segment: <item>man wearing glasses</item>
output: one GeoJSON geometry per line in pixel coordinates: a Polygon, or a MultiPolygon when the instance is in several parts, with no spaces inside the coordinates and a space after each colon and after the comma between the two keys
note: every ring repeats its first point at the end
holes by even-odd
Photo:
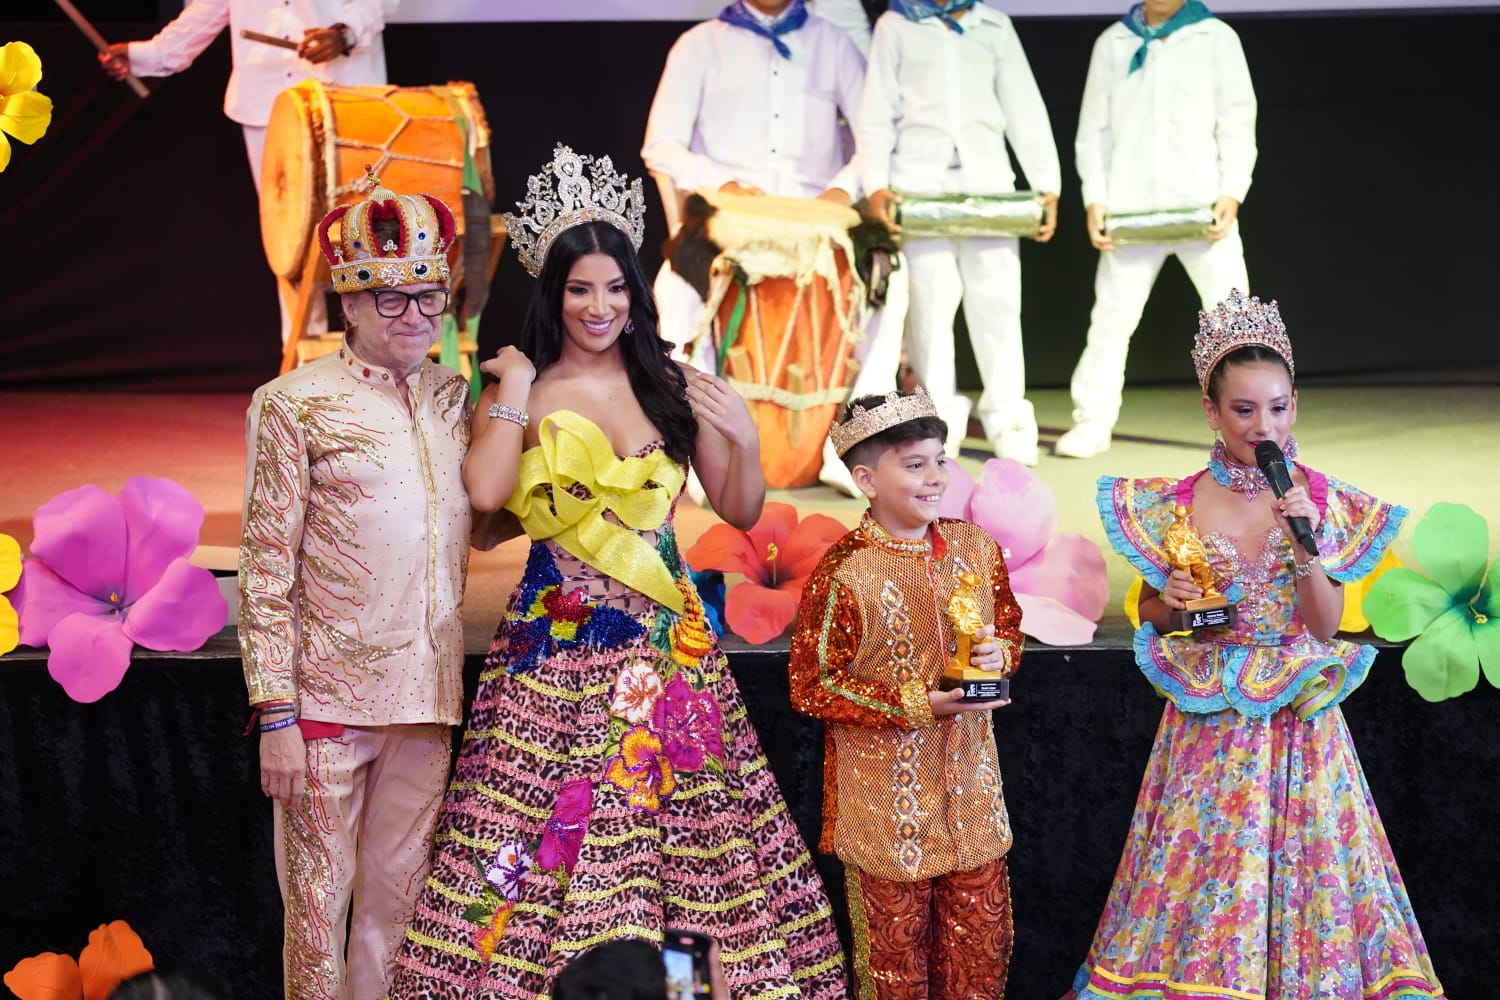
{"type": "Polygon", "coordinates": [[[342,349],[269,382],[255,393],[248,414],[248,471],[240,561],[240,642],[249,698],[258,718],[262,791],[273,800],[277,872],[285,905],[285,995],[375,1000],[385,995],[395,952],[426,876],[432,831],[449,767],[451,726],[461,721],[462,601],[471,518],[460,470],[468,442],[468,385],[455,371],[428,360],[448,299],[447,251],[455,236],[452,212],[436,197],[394,195],[375,184],[368,200],[333,210],[317,228],[348,326],[342,349]]]}

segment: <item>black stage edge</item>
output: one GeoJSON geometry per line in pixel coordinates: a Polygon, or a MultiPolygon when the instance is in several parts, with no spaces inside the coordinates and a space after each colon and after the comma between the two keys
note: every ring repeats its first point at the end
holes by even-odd
{"type": "MultiPolygon", "coordinates": [[[[280,997],[280,905],[272,868],[269,803],[259,794],[255,740],[239,736],[247,719],[237,647],[228,630],[196,654],[139,655],[119,689],[92,706],[73,703],[46,673],[45,652],[21,649],[0,659],[0,882],[0,971],[44,949],[77,955],[92,928],[111,919],[127,919],[159,961],[191,961],[235,984],[243,1000],[280,997]]],[[[1112,624],[1090,648],[1029,647],[1010,705],[996,713],[997,738],[1016,838],[1011,857],[1016,935],[1011,1000],[1049,1000],[1062,994],[1082,960],[1114,871],[1163,703],[1132,665],[1126,629],[1112,624]]],[[[1403,681],[1399,647],[1383,648],[1367,681],[1343,707],[1440,977],[1451,997],[1488,997],[1500,971],[1492,934],[1500,919],[1500,865],[1494,849],[1500,809],[1493,778],[1500,769],[1500,693],[1486,684],[1453,702],[1426,704],[1403,681]]],[[[794,712],[788,703],[785,647],[730,646],[730,662],[770,761],[806,839],[815,844],[820,823],[821,727],[794,712]]],[[[837,861],[820,858],[837,912],[844,909],[837,861]]],[[[482,657],[473,654],[467,664],[471,685],[482,657]]]]}

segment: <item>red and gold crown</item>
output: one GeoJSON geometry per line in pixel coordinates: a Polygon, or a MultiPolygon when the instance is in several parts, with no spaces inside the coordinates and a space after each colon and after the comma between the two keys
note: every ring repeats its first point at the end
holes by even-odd
{"type": "Polygon", "coordinates": [[[1258,297],[1245,295],[1235,288],[1227,298],[1211,311],[1200,311],[1199,327],[1192,352],[1192,356],[1200,386],[1206,394],[1210,375],[1219,360],[1230,352],[1242,347],[1257,345],[1272,350],[1284,359],[1291,374],[1295,375],[1292,347],[1276,301],[1263,304],[1258,297]]]}
{"type": "Polygon", "coordinates": [[[833,423],[830,429],[830,438],[837,454],[841,458],[851,449],[862,441],[902,423],[921,418],[938,416],[935,405],[923,387],[919,386],[910,394],[892,391],[886,394],[881,404],[868,410],[861,406],[854,406],[847,420],[833,423]]]}
{"type": "Polygon", "coordinates": [[[333,289],[340,294],[429,282],[447,283],[450,275],[447,253],[455,237],[456,227],[451,209],[441,200],[429,194],[397,195],[382,187],[378,177],[367,167],[368,199],[333,209],[317,226],[318,240],[331,269],[333,289]],[[376,237],[376,224],[395,222],[394,233],[383,240],[376,237]],[[335,223],[339,224],[337,243],[329,234],[335,223]]]}

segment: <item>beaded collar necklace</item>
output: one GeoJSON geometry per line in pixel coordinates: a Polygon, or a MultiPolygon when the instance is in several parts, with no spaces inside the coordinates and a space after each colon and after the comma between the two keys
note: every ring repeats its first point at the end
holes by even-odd
{"type": "MultiPolygon", "coordinates": [[[[1214,480],[1226,488],[1245,497],[1247,501],[1253,502],[1261,491],[1271,488],[1269,482],[1258,467],[1239,464],[1229,456],[1222,440],[1216,439],[1211,452],[1208,468],[1214,480]]],[[[1293,459],[1300,453],[1295,438],[1288,435],[1284,451],[1287,460],[1293,459]]]]}

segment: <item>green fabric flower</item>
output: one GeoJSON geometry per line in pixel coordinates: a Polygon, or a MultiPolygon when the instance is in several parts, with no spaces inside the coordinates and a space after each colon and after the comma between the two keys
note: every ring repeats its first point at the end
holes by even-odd
{"type": "Polygon", "coordinates": [[[1393,642],[1415,638],[1403,654],[1402,663],[1409,684],[1427,701],[1439,701],[1468,692],[1476,686],[1481,666],[1489,683],[1500,688],[1500,591],[1495,585],[1500,578],[1500,559],[1487,568],[1489,533],[1485,520],[1472,509],[1462,504],[1440,503],[1433,506],[1412,533],[1411,548],[1419,563],[1433,575],[1429,578],[1407,568],[1388,569],[1371,587],[1362,607],[1376,635],[1393,642]]]}

